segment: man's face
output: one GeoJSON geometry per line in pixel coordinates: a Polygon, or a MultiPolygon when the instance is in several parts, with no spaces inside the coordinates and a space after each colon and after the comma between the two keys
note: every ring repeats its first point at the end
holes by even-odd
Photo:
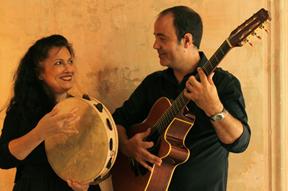
{"type": "Polygon", "coordinates": [[[171,14],[168,14],[161,16],[155,21],[154,28],[154,33],[155,39],[154,43],[153,48],[157,50],[161,65],[169,67],[175,69],[179,64],[179,62],[181,62],[183,58],[184,49],[183,40],[179,42],[177,38],[176,32],[173,23],[173,15],[171,14]]]}

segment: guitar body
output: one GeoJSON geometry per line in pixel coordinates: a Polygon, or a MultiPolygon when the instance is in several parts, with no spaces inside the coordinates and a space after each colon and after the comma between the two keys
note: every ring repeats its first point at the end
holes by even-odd
{"type": "MultiPolygon", "coordinates": [[[[161,191],[167,190],[174,171],[177,166],[187,161],[189,157],[190,153],[184,144],[186,136],[192,127],[195,119],[194,116],[188,114],[187,110],[181,112],[173,119],[164,132],[157,141],[159,141],[159,147],[156,155],[162,158],[162,166],[153,165],[153,169],[152,172],[148,172],[144,175],[136,175],[132,169],[130,159],[129,159],[120,153],[119,154],[112,170],[114,190],[117,191],[141,191],[145,190],[150,191],[161,191]]],[[[158,99],[152,107],[146,119],[141,123],[133,126],[129,132],[130,137],[138,133],[146,131],[148,128],[152,128],[153,126],[163,114],[172,105],[168,98],[163,97],[158,99]]]]}

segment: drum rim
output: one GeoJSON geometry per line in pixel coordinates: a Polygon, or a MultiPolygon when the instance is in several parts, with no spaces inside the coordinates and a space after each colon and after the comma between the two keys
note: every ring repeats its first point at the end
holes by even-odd
{"type": "MultiPolygon", "coordinates": [[[[91,182],[95,181],[96,179],[100,180],[106,176],[109,172],[113,166],[115,162],[117,157],[119,144],[118,141],[118,136],[117,127],[110,112],[103,103],[94,98],[91,100],[87,100],[82,98],[70,97],[62,101],[63,102],[72,99],[80,100],[91,106],[96,112],[102,116],[105,114],[110,121],[112,129],[110,131],[110,136],[107,136],[107,138],[108,142],[111,138],[113,141],[113,149],[111,150],[108,149],[107,156],[105,157],[106,159],[102,168],[99,168],[99,173],[95,173],[95,177],[92,178],[84,181],[91,182]],[[100,112],[95,108],[92,102],[102,103],[104,112],[100,112]],[[109,168],[107,168],[107,165],[110,160],[111,164],[109,168]]],[[[46,139],[44,142],[45,152],[49,163],[55,173],[62,179],[66,181],[67,179],[66,180],[67,177],[62,176],[62,173],[55,167],[51,161],[51,159],[47,150],[47,146],[46,139]]],[[[57,105],[62,102],[59,102],[57,105]]]]}

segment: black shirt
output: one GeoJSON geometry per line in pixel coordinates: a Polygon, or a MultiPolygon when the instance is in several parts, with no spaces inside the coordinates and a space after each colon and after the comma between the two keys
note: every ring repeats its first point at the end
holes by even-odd
{"type": "MultiPolygon", "coordinates": [[[[29,112],[24,114],[22,111],[21,105],[15,103],[7,112],[7,114],[5,118],[1,136],[0,137],[0,168],[7,169],[16,167],[16,172],[15,183],[13,191],[72,191],[72,187],[71,189],[66,182],[56,175],[49,163],[46,154],[45,150],[44,141],[39,145],[23,160],[19,160],[12,155],[9,150],[8,144],[11,140],[15,139],[24,135],[33,129],[37,124],[40,119],[50,111],[44,110],[34,115],[29,112]]],[[[98,185],[95,186],[90,186],[88,190],[95,191],[101,191],[98,185]]]]}
{"type": "MultiPolygon", "coordinates": [[[[193,112],[196,118],[194,125],[188,134],[185,143],[190,151],[190,156],[187,162],[177,167],[172,178],[169,189],[171,191],[226,191],[228,167],[228,156],[229,152],[243,152],[248,146],[250,138],[250,129],[247,120],[244,101],[239,80],[234,76],[228,72],[221,69],[217,68],[213,77],[218,93],[220,99],[227,111],[242,122],[244,130],[240,138],[233,143],[228,145],[221,142],[217,136],[214,128],[205,113],[192,102],[188,103],[187,108],[193,112]]],[[[172,69],[169,68],[163,71],[158,71],[148,75],[136,89],[125,103],[112,114],[117,124],[119,124],[127,128],[136,123],[143,121],[147,116],[155,101],[161,97],[166,97],[170,99],[175,99],[185,87],[185,82],[192,73],[186,76],[181,83],[177,82],[172,69]]],[[[208,60],[203,53],[200,53],[201,59],[197,66],[200,66],[208,60]]]]}

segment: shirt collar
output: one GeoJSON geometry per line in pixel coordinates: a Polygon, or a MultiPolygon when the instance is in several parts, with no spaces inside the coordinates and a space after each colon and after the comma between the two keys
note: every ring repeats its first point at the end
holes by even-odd
{"type": "MultiPolygon", "coordinates": [[[[201,51],[199,52],[200,58],[200,59],[198,63],[197,62],[197,67],[195,68],[200,67],[204,66],[204,65],[208,60],[205,54],[203,54],[205,53],[201,51]]],[[[192,75],[196,76],[195,75],[197,74],[197,70],[194,70],[190,72],[191,73],[186,74],[181,82],[182,86],[184,83],[184,86],[188,78],[192,75]]]]}
{"type": "MultiPolygon", "coordinates": [[[[173,69],[171,68],[167,68],[164,72],[164,77],[168,80],[174,83],[178,84],[176,77],[174,76],[173,69]]],[[[197,67],[195,68],[199,67],[202,67],[208,60],[205,54],[203,53],[205,52],[199,51],[200,59],[198,63],[197,62],[197,67]]],[[[189,76],[194,75],[196,75],[197,71],[195,70],[185,75],[181,83],[179,84],[182,84],[186,82],[189,76]]]]}

